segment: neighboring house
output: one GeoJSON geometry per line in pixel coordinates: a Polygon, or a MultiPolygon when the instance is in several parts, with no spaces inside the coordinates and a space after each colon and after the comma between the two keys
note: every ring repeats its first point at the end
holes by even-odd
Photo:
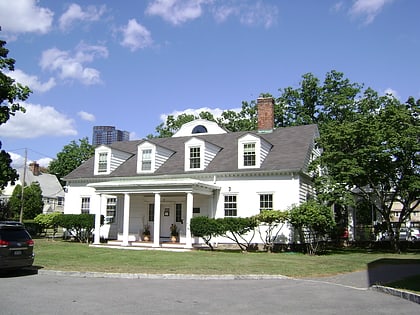
{"type": "MultiPolygon", "coordinates": [[[[115,143],[97,147],[94,156],[64,178],[67,183],[67,190],[65,198],[65,213],[87,213],[100,214],[105,217],[105,224],[100,227],[100,217],[96,215],[95,228],[95,243],[100,243],[100,237],[124,246],[136,245],[147,246],[141,239],[145,226],[150,226],[152,242],[149,246],[158,247],[165,246],[170,236],[170,225],[176,224],[180,232],[178,244],[187,249],[203,241],[192,237],[190,230],[190,219],[195,216],[206,216],[214,218],[231,217],[247,217],[257,214],[263,209],[286,210],[292,205],[301,203],[314,194],[313,184],[307,168],[311,160],[319,154],[313,142],[319,136],[317,126],[311,125],[274,129],[274,108],[272,98],[259,98],[258,105],[258,131],[229,132],[212,122],[200,119],[185,124],[171,138],[157,138],[115,143]]],[[[290,232],[288,227],[283,233],[283,238],[290,238],[290,232]]],[[[226,239],[218,238],[215,242],[224,243],[226,239]]]]}
{"type": "Polygon", "coordinates": [[[23,168],[17,170],[20,178],[15,183],[15,185],[8,184],[6,188],[2,192],[1,198],[5,203],[11,197],[17,184],[22,186],[24,174],[25,172],[25,186],[28,186],[35,182],[38,182],[42,191],[42,199],[44,204],[43,213],[60,212],[64,212],[64,191],[56,176],[51,174],[41,172],[39,164],[36,162],[31,162],[25,171],[23,168]]]}

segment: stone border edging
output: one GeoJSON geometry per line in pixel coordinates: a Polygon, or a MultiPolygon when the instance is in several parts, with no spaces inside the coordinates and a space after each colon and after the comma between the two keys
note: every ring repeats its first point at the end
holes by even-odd
{"type": "Polygon", "coordinates": [[[64,271],[46,270],[39,269],[37,274],[43,275],[66,276],[86,278],[88,277],[97,278],[112,278],[135,279],[170,279],[201,280],[269,280],[292,279],[288,277],[280,275],[206,275],[184,274],[148,274],[126,273],[117,273],[95,272],[64,271]]]}
{"type": "Polygon", "coordinates": [[[370,287],[371,290],[391,295],[408,300],[415,303],[420,304],[420,295],[418,294],[406,291],[393,288],[380,285],[374,285],[370,287]]]}

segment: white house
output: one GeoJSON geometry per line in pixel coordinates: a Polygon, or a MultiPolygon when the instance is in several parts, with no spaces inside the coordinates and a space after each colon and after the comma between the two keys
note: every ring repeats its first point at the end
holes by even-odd
{"type": "MultiPolygon", "coordinates": [[[[122,246],[140,246],[163,247],[169,239],[171,224],[176,224],[180,233],[178,246],[189,248],[203,241],[192,237],[190,230],[190,221],[193,216],[226,217],[247,217],[259,213],[261,209],[287,210],[291,205],[303,203],[314,191],[307,167],[312,158],[319,153],[313,142],[319,136],[317,126],[311,125],[274,129],[274,118],[273,99],[261,97],[258,101],[258,131],[230,132],[207,120],[196,120],[186,124],[171,138],[157,138],[115,143],[97,147],[94,156],[64,178],[67,183],[64,213],[88,213],[105,215],[105,224],[101,226],[97,215],[95,226],[95,243],[100,243],[100,236],[122,246]],[[151,227],[151,243],[142,242],[142,235],[145,224],[151,227]]],[[[227,241],[219,238],[218,242],[227,241]]]]}
{"type": "Polygon", "coordinates": [[[5,203],[11,197],[16,186],[17,185],[22,185],[24,181],[26,186],[28,186],[35,182],[39,183],[42,193],[42,200],[44,204],[43,213],[62,212],[64,211],[64,191],[59,181],[56,176],[52,174],[44,173],[40,170],[40,165],[36,162],[31,162],[26,170],[23,168],[16,169],[19,175],[19,179],[13,185],[9,182],[8,184],[2,192],[0,197],[5,203]],[[25,175],[25,181],[23,179],[25,175]]]}

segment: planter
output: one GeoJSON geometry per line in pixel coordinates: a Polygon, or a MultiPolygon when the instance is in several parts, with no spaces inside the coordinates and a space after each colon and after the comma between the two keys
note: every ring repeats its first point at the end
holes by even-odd
{"type": "Polygon", "coordinates": [[[177,236],[171,236],[171,242],[173,243],[177,242],[177,236]]]}
{"type": "Polygon", "coordinates": [[[150,235],[143,235],[143,241],[148,242],[150,241],[150,235]]]}

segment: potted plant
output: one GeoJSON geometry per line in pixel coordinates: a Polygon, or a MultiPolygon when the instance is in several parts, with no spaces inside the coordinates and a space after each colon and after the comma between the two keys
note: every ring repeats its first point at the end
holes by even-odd
{"type": "Polygon", "coordinates": [[[144,226],[143,235],[143,240],[146,241],[150,241],[150,226],[149,224],[145,224],[144,226]]]}
{"type": "Polygon", "coordinates": [[[178,228],[176,224],[172,224],[170,227],[171,240],[172,242],[176,242],[177,240],[178,234],[179,236],[178,228]]]}

